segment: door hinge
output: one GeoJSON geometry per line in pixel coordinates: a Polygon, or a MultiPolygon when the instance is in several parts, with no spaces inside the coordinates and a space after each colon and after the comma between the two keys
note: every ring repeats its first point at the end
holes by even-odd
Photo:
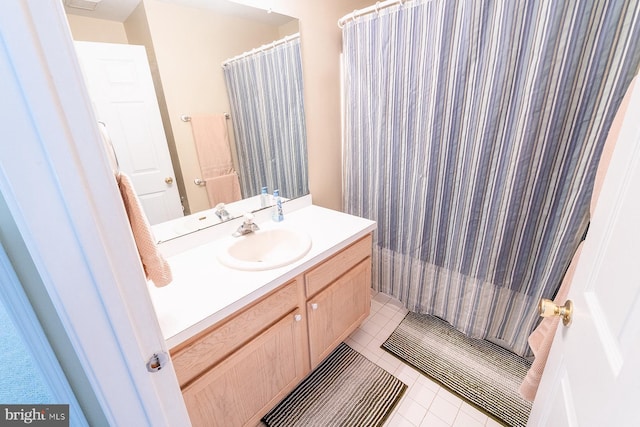
{"type": "Polygon", "coordinates": [[[168,361],[168,357],[167,353],[163,352],[154,353],[149,359],[146,365],[148,372],[156,372],[162,369],[166,365],[168,361]]]}

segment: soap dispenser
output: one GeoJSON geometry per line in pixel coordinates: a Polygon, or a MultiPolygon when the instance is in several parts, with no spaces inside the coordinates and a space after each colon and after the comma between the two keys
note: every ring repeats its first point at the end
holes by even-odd
{"type": "Polygon", "coordinates": [[[276,222],[280,222],[284,220],[282,205],[282,201],[279,195],[279,190],[275,189],[273,194],[274,202],[275,203],[272,209],[272,220],[276,222]]]}

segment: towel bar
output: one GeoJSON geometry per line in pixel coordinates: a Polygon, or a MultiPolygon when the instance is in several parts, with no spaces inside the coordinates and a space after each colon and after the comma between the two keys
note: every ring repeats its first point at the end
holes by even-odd
{"type": "MultiPolygon", "coordinates": [[[[191,116],[187,115],[181,115],[180,118],[183,122],[187,122],[191,121],[191,116]]],[[[230,114],[226,112],[223,114],[226,119],[230,119],[230,114]]]]}

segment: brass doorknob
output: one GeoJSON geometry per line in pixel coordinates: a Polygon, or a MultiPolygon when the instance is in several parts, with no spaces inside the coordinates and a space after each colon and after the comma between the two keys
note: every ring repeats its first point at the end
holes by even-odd
{"type": "Polygon", "coordinates": [[[573,305],[572,300],[567,300],[564,306],[559,306],[552,301],[548,299],[541,299],[538,306],[538,311],[541,317],[550,317],[557,316],[561,317],[564,325],[566,326],[570,325],[572,319],[573,305]]]}
{"type": "Polygon", "coordinates": [[[164,181],[165,181],[165,183],[169,185],[173,183],[173,179],[170,175],[169,177],[166,177],[164,181]]]}

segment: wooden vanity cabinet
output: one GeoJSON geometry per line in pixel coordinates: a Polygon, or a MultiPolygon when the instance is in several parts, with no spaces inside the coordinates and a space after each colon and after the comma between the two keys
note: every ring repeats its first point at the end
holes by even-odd
{"type": "Polygon", "coordinates": [[[369,235],[350,246],[305,274],[305,285],[307,296],[307,313],[311,367],[314,368],[321,362],[346,338],[356,329],[369,314],[370,310],[371,276],[371,257],[372,239],[369,235]]]}
{"type": "Polygon", "coordinates": [[[371,264],[372,236],[368,235],[291,281],[171,350],[171,356],[193,426],[255,426],[264,415],[290,392],[315,367],[368,316],[370,308],[371,264]]]}

